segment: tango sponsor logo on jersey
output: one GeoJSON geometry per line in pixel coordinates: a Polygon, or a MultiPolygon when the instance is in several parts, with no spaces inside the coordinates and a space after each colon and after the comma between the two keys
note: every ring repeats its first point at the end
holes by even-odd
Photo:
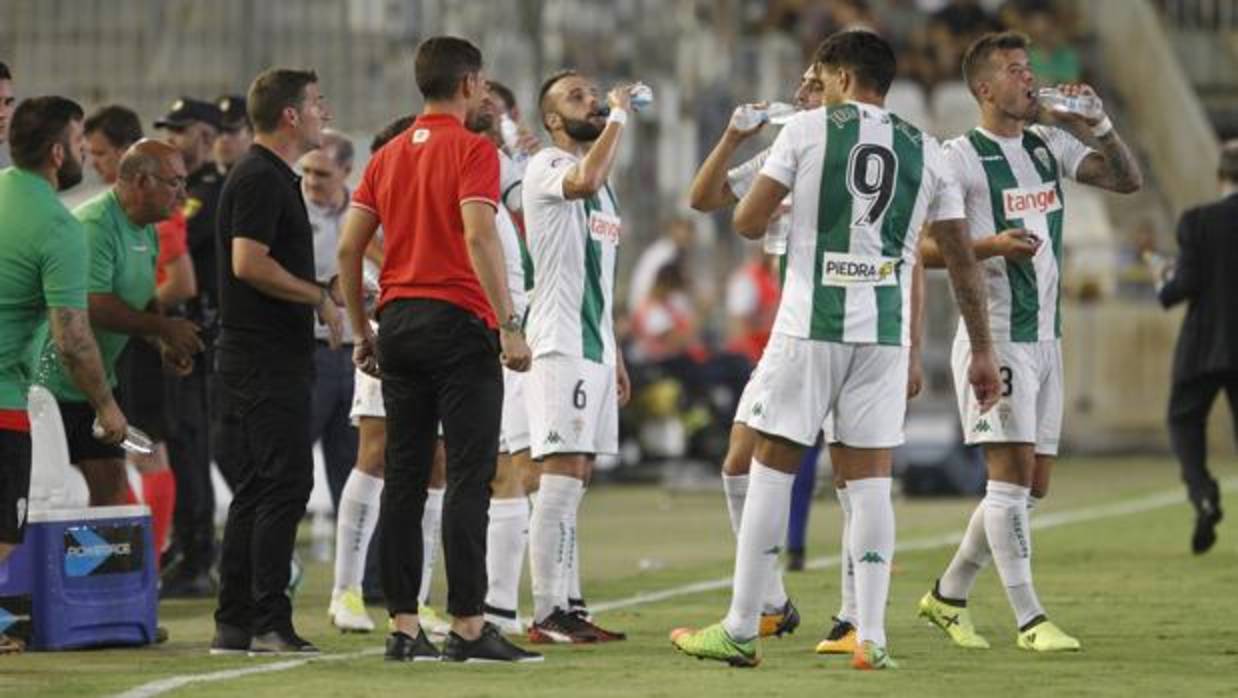
{"type": "Polygon", "coordinates": [[[823,257],[823,265],[822,284],[828,286],[893,286],[898,284],[896,271],[899,260],[894,258],[845,254],[826,252],[823,257]]]}
{"type": "Polygon", "coordinates": [[[619,245],[622,229],[621,221],[618,217],[602,211],[593,210],[589,212],[588,223],[591,239],[613,245],[619,245]]]}
{"type": "Polygon", "coordinates": [[[1050,182],[1039,185],[1013,189],[1004,189],[1002,194],[1004,214],[1007,219],[1022,218],[1032,215],[1043,215],[1062,209],[1062,202],[1058,194],[1055,183],[1050,182]]]}

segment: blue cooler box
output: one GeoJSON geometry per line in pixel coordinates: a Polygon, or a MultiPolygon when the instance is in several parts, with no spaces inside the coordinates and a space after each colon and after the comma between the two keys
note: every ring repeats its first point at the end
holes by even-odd
{"type": "Polygon", "coordinates": [[[158,593],[149,509],[142,505],[31,512],[24,542],[0,569],[0,627],[8,622],[13,630],[7,634],[27,637],[30,649],[59,650],[108,645],[145,645],[155,640],[158,593]],[[29,627],[29,635],[20,631],[29,627]]]}

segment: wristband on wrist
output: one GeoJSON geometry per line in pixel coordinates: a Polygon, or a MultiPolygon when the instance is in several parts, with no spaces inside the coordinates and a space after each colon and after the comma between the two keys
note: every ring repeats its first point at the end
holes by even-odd
{"type": "Polygon", "coordinates": [[[616,108],[611,110],[607,120],[610,123],[616,123],[621,125],[625,125],[628,117],[628,114],[626,110],[621,108],[616,108]]]}
{"type": "Polygon", "coordinates": [[[1097,138],[1103,137],[1109,134],[1113,129],[1113,125],[1109,116],[1105,115],[1099,123],[1091,127],[1092,135],[1097,138]]]}

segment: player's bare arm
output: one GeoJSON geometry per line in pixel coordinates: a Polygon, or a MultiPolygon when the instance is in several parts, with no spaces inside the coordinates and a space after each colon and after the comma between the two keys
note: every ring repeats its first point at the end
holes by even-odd
{"type": "MultiPolygon", "coordinates": [[[[1141,170],[1129,147],[1112,126],[1107,115],[1102,114],[1099,118],[1091,119],[1081,114],[1070,112],[1053,112],[1042,108],[1040,118],[1047,123],[1061,127],[1083,142],[1094,144],[1097,152],[1090,154],[1079,164],[1075,178],[1079,182],[1119,193],[1134,193],[1142,187],[1143,179],[1141,170]]],[[[1094,90],[1087,84],[1059,85],[1059,91],[1071,96],[1096,96],[1094,90]]]]}
{"type": "Polygon", "coordinates": [[[765,233],[770,221],[789,192],[788,188],[768,176],[760,175],[751,189],[739,203],[735,210],[733,221],[733,227],[740,236],[752,240],[760,239],[765,233]]]}
{"type": "MultiPolygon", "coordinates": [[[[701,212],[709,212],[733,205],[739,200],[731,189],[727,176],[730,161],[736,151],[744,141],[762,129],[764,122],[759,123],[756,127],[746,130],[737,128],[735,124],[734,114],[723,135],[698,170],[691,184],[689,195],[689,203],[692,208],[701,212]]],[[[741,106],[736,109],[736,114],[745,107],[741,106]]]]}
{"type": "MultiPolygon", "coordinates": [[[[1022,228],[1012,228],[973,242],[972,248],[975,258],[980,261],[996,257],[1001,257],[1015,261],[1031,259],[1037,253],[1043,241],[1032,232],[1022,228]]],[[[928,235],[923,235],[919,244],[919,254],[921,263],[924,267],[938,269],[945,268],[946,264],[936,240],[928,235]]]]}
{"type": "MultiPolygon", "coordinates": [[[[625,126],[619,119],[610,118],[601,134],[581,160],[567,174],[563,180],[563,192],[566,199],[578,199],[591,197],[603,188],[607,182],[617,154],[620,137],[625,126]]],[[[609,92],[608,101],[612,112],[617,110],[628,111],[630,103],[630,86],[620,85],[609,92]]],[[[567,100],[585,99],[585,95],[578,95],[579,89],[575,89],[568,96],[567,100]]]]}
{"type": "Polygon", "coordinates": [[[86,395],[88,401],[98,414],[100,426],[103,431],[102,440],[108,443],[117,443],[124,438],[127,422],[116,402],[107,380],[100,353],[91,328],[87,309],[49,308],[49,321],[53,342],[62,363],[75,385],[86,395]]]}

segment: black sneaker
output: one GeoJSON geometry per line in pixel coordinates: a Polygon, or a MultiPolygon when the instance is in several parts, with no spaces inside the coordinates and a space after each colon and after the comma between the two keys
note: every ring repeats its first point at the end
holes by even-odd
{"type": "Polygon", "coordinates": [[[442,657],[439,651],[429,640],[424,631],[419,629],[418,635],[414,638],[400,631],[392,632],[387,639],[384,659],[388,661],[403,661],[408,662],[439,661],[442,657]]]}
{"type": "Polygon", "coordinates": [[[209,653],[214,656],[239,655],[247,655],[250,651],[252,643],[252,634],[246,629],[221,623],[216,623],[216,631],[210,647],[209,653]]]}
{"type": "Polygon", "coordinates": [[[596,637],[596,641],[601,642],[623,641],[627,639],[626,633],[605,629],[597,625],[588,614],[587,610],[574,610],[569,613],[577,622],[596,637]]]}
{"type": "Polygon", "coordinates": [[[1192,549],[1195,554],[1203,554],[1212,548],[1217,538],[1215,530],[1216,525],[1223,519],[1223,513],[1219,506],[1211,499],[1203,499],[1197,507],[1197,517],[1192,539],[1192,549]]]}
{"type": "Polygon", "coordinates": [[[599,638],[590,625],[582,619],[580,614],[567,612],[557,607],[551,614],[541,621],[530,624],[528,631],[528,641],[533,644],[582,644],[599,642],[599,638]]]}
{"type": "Polygon", "coordinates": [[[288,655],[297,656],[316,655],[321,653],[315,645],[300,637],[293,629],[289,628],[285,630],[274,630],[254,636],[251,642],[249,650],[249,656],[284,656],[288,655]]]}
{"type": "Polygon", "coordinates": [[[804,571],[806,564],[806,555],[804,549],[790,549],[787,551],[786,570],[790,572],[795,572],[804,571]]]}
{"type": "Polygon", "coordinates": [[[530,652],[518,647],[506,639],[493,623],[485,623],[478,639],[471,641],[465,640],[453,631],[449,633],[443,648],[442,659],[448,662],[494,663],[504,662],[521,663],[542,662],[544,658],[541,654],[530,652]]]}

